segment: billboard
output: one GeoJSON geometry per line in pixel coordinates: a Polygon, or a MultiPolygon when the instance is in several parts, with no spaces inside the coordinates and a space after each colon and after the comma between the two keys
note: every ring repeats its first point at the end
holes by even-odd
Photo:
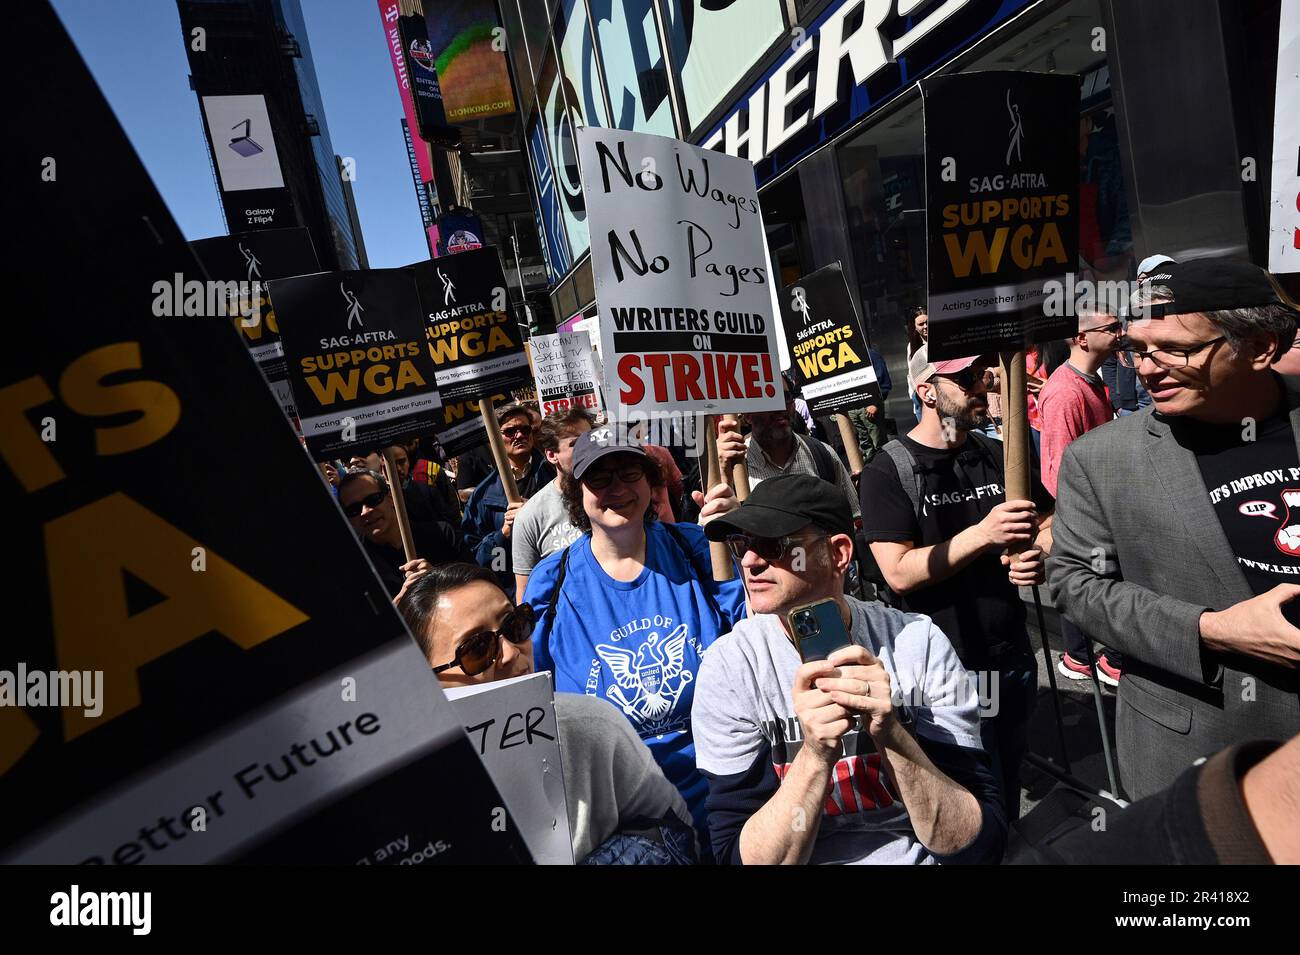
{"type": "Polygon", "coordinates": [[[452,124],[514,113],[515,107],[505,50],[493,3],[489,0],[438,0],[429,4],[426,13],[428,36],[441,86],[446,119],[452,124]]]}
{"type": "Polygon", "coordinates": [[[285,185],[264,95],[253,94],[202,96],[201,103],[214,153],[222,191],[229,192],[283,188],[285,185]]]}

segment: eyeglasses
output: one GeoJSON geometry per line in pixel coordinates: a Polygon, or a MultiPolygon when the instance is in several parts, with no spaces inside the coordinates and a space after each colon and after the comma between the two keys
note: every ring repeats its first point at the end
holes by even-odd
{"type": "Polygon", "coordinates": [[[732,556],[738,560],[742,559],[747,552],[752,551],[763,560],[769,563],[782,560],[796,547],[823,539],[825,535],[814,537],[784,536],[778,538],[764,537],[741,534],[735,534],[726,536],[725,543],[732,556]]]}
{"type": "Polygon", "coordinates": [[[970,391],[977,382],[983,383],[986,369],[975,366],[969,366],[959,372],[952,374],[942,374],[936,373],[935,377],[947,379],[954,382],[965,391],[970,391]]]}
{"type": "Polygon", "coordinates": [[[500,653],[500,640],[504,638],[515,645],[520,645],[531,639],[536,619],[531,606],[524,604],[508,613],[499,629],[490,631],[479,631],[462,640],[458,646],[453,661],[431,668],[435,675],[458,665],[466,676],[476,676],[488,670],[496,663],[500,653]]]}
{"type": "Polygon", "coordinates": [[[1144,351],[1132,348],[1131,343],[1126,339],[1120,343],[1119,360],[1127,368],[1137,368],[1143,360],[1149,359],[1158,366],[1167,370],[1181,369],[1188,366],[1190,357],[1211,346],[1226,340],[1226,336],[1220,336],[1214,339],[1192,346],[1184,348],[1155,349],[1148,351],[1144,351]]]}
{"type": "Polygon", "coordinates": [[[360,516],[364,508],[375,509],[384,501],[389,491],[385,488],[342,508],[347,518],[355,518],[360,516]]]}
{"type": "Polygon", "coordinates": [[[1118,320],[1103,326],[1085,329],[1080,329],[1080,334],[1088,332],[1097,332],[1107,334],[1116,334],[1122,331],[1122,323],[1118,320]]]}
{"type": "Polygon", "coordinates": [[[525,437],[531,435],[534,430],[531,426],[511,426],[513,427],[503,428],[501,432],[503,436],[512,440],[517,437],[525,437]]]}
{"type": "Polygon", "coordinates": [[[603,490],[611,485],[616,475],[623,484],[635,484],[644,478],[645,474],[644,468],[638,464],[634,464],[615,470],[603,470],[587,472],[582,478],[582,483],[593,490],[603,490]]]}

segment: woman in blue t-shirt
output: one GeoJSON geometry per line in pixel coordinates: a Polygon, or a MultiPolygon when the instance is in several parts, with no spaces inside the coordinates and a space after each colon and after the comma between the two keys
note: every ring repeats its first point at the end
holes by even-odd
{"type": "MultiPolygon", "coordinates": [[[[557,692],[585,693],[618,707],[649,747],[664,773],[685,799],[699,830],[707,832],[704,800],[708,787],[697,771],[690,722],[694,678],[705,650],[744,615],[745,593],[738,575],[723,584],[713,581],[708,544],[700,526],[693,524],[664,525],[656,521],[651,496],[664,480],[658,465],[638,446],[621,439],[608,426],[584,433],[574,445],[571,472],[560,485],[573,524],[586,532],[577,542],[541,561],[531,573],[524,597],[539,617],[533,640],[537,670],[551,669],[557,692]]],[[[702,524],[739,505],[728,487],[719,484],[706,495],[695,492],[702,524]]]]}

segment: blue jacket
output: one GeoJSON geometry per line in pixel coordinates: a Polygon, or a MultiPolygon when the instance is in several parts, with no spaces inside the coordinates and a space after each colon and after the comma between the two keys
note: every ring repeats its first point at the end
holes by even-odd
{"type": "MultiPolygon", "coordinates": [[[[476,486],[464,509],[461,527],[465,542],[478,564],[495,570],[510,595],[515,589],[510,541],[502,535],[501,530],[508,505],[499,476],[495,471],[476,486]],[[499,554],[503,555],[504,564],[499,559],[494,567],[494,557],[499,554]]],[[[556,477],[556,472],[539,449],[534,449],[527,477],[518,483],[520,493],[527,499],[556,477]]]]}
{"type": "Polygon", "coordinates": [[[881,391],[882,399],[887,399],[892,388],[892,382],[886,362],[881,355],[874,347],[868,346],[868,353],[874,369],[879,387],[881,391]]]}

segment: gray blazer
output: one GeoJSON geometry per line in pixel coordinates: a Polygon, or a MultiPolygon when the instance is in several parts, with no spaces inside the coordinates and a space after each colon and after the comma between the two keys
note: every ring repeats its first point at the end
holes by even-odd
{"type": "MultiPolygon", "coordinates": [[[[1300,685],[1296,670],[1274,666],[1250,657],[1202,651],[1198,619],[1205,610],[1220,610],[1254,596],[1216,516],[1194,455],[1178,442],[1165,421],[1148,411],[1115,420],[1084,435],[1066,447],[1060,470],[1053,548],[1047,569],[1052,596],[1059,610],[1094,639],[1124,653],[1125,665],[1118,692],[1116,736],[1123,787],[1136,800],[1164,788],[1196,760],[1236,742],[1261,738],[1288,739],[1300,730],[1300,685]]],[[[1300,381],[1285,378],[1292,428],[1300,436],[1300,381]]]]}

